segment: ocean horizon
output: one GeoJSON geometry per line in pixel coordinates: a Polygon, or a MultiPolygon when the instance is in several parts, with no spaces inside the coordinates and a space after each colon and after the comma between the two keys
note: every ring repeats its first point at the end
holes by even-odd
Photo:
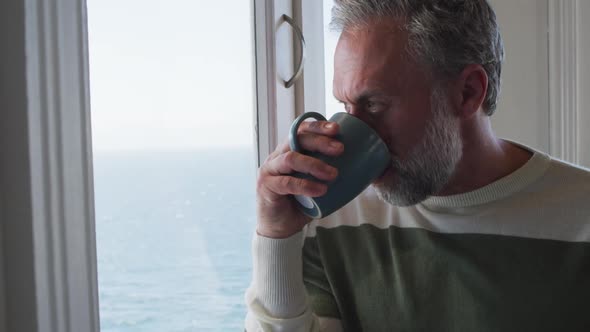
{"type": "Polygon", "coordinates": [[[102,332],[128,332],[151,331],[179,332],[198,331],[231,331],[242,330],[246,311],[244,293],[251,279],[251,257],[250,244],[255,226],[255,159],[253,150],[245,148],[98,152],[94,155],[94,167],[100,320],[102,332]]]}

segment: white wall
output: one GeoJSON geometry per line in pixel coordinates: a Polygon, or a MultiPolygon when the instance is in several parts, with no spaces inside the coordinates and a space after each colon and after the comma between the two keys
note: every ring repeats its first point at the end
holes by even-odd
{"type": "MultiPolygon", "coordinates": [[[[506,56],[502,76],[502,89],[498,111],[492,118],[494,129],[500,137],[512,139],[559,157],[571,155],[570,151],[577,150],[579,164],[590,168],[590,112],[585,109],[590,103],[590,40],[587,36],[590,32],[590,20],[585,19],[590,15],[590,0],[490,0],[495,9],[504,41],[506,56]],[[568,57],[569,48],[555,50],[551,47],[559,47],[562,41],[556,39],[549,42],[550,30],[549,22],[553,20],[558,26],[553,28],[564,30],[572,21],[568,16],[550,17],[564,13],[552,12],[548,8],[554,8],[560,4],[569,4],[564,8],[570,8],[573,2],[577,3],[577,58],[578,64],[577,83],[567,82],[567,84],[577,84],[577,103],[578,107],[577,140],[567,138],[572,131],[570,125],[567,121],[560,123],[552,122],[551,112],[564,112],[569,116],[575,112],[569,109],[551,109],[551,96],[566,98],[567,107],[574,104],[569,98],[574,94],[558,91],[550,91],[550,82],[559,88],[564,82],[559,81],[564,78],[569,79],[574,76],[561,71],[570,67],[554,68],[554,74],[568,74],[563,77],[550,77],[551,66],[566,60],[561,58],[549,59],[551,49],[554,56],[568,57]],[[564,151],[552,150],[551,140],[564,141],[567,145],[561,147],[564,151]],[[552,131],[556,137],[551,136],[552,131]]],[[[558,34],[553,37],[565,38],[558,34]]]]}
{"type": "Polygon", "coordinates": [[[493,127],[498,136],[518,141],[545,152],[549,152],[549,86],[547,40],[548,19],[547,0],[490,0],[496,12],[504,42],[506,56],[502,74],[502,88],[497,113],[492,116],[493,127]]]}

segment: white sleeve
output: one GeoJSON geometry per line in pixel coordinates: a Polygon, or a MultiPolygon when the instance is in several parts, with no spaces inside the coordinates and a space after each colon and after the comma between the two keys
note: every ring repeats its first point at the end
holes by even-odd
{"type": "Polygon", "coordinates": [[[272,239],[257,235],[253,238],[253,275],[252,282],[246,293],[246,300],[248,311],[246,318],[246,331],[250,332],[267,331],[291,331],[298,332],[321,331],[334,332],[343,330],[338,319],[318,317],[311,311],[303,280],[302,265],[302,250],[304,239],[304,233],[300,232],[286,239],[272,239]]]}

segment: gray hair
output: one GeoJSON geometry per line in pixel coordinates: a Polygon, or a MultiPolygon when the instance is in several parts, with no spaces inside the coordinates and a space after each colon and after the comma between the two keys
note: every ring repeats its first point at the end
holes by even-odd
{"type": "Polygon", "coordinates": [[[481,64],[488,75],[488,89],[483,104],[483,109],[488,116],[495,112],[500,91],[502,63],[504,59],[504,50],[503,43],[494,12],[487,0],[336,0],[332,12],[331,28],[339,32],[360,27],[376,19],[387,18],[402,18],[405,23],[403,27],[408,33],[407,52],[429,67],[435,75],[441,78],[450,78],[458,74],[469,64],[481,64]]]}

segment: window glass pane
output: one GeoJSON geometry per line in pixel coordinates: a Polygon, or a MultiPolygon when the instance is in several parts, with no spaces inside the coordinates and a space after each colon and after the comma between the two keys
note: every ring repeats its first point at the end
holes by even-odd
{"type": "Polygon", "coordinates": [[[331,17],[331,11],[334,0],[323,0],[324,28],[324,53],[325,61],[324,65],[325,69],[325,79],[326,85],[325,89],[326,113],[328,119],[335,113],[344,111],[343,105],[336,100],[333,94],[333,89],[334,57],[334,53],[339,35],[338,33],[330,30],[329,25],[331,17]]]}
{"type": "Polygon", "coordinates": [[[253,125],[253,48],[251,3],[243,0],[210,1],[178,0],[159,1],[151,0],[88,0],[97,244],[101,331],[241,331],[246,311],[243,298],[251,273],[250,243],[255,223],[255,169],[253,125]]]}

